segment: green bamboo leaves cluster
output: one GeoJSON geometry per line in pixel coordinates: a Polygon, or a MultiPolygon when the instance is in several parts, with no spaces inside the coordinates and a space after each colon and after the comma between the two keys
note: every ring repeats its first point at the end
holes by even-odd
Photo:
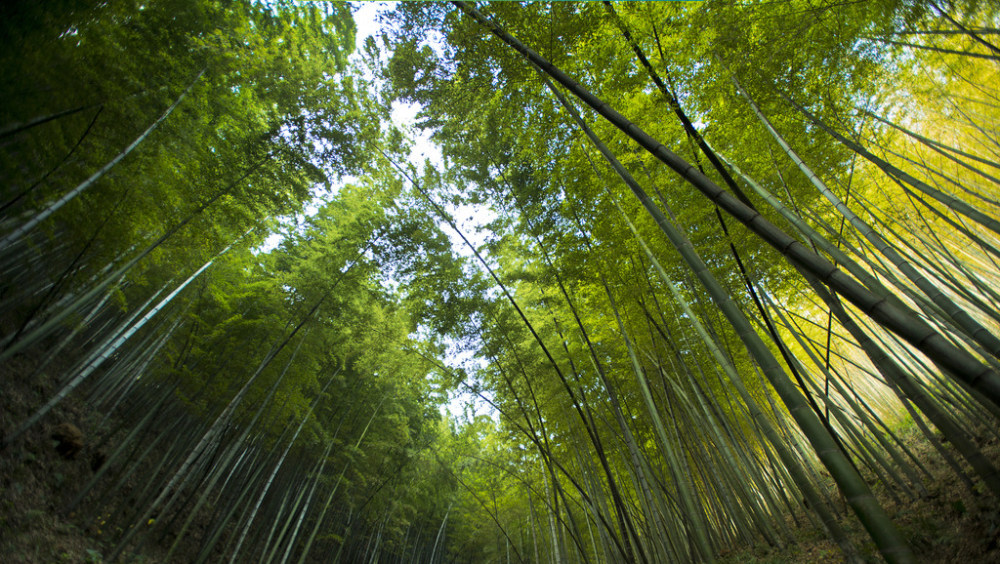
{"type": "MultiPolygon", "coordinates": [[[[880,37],[927,25],[923,12],[890,3],[863,3],[833,24],[830,7],[777,6],[573,5],[512,6],[455,2],[462,16],[414,7],[398,9],[400,56],[389,65],[391,77],[422,69],[418,83],[401,78],[392,94],[424,103],[426,124],[447,124],[435,132],[471,201],[484,199],[501,214],[488,247],[507,269],[490,269],[533,339],[495,318],[483,331],[520,352],[496,354],[488,371],[497,395],[492,401],[524,449],[537,449],[550,495],[545,507],[557,525],[548,539],[532,538],[533,550],[551,559],[712,560],[733,532],[725,523],[735,519],[780,547],[781,535],[764,516],[779,507],[749,508],[741,485],[728,486],[706,454],[723,444],[752,458],[719,462],[735,474],[771,477],[754,489],[776,504],[794,483],[851,560],[861,558],[815,492],[814,462],[783,447],[811,445],[887,561],[912,561],[915,555],[861,477],[868,472],[888,477],[915,496],[923,489],[911,455],[883,420],[907,409],[920,423],[925,416],[954,443],[983,485],[993,490],[997,471],[968,440],[969,424],[989,421],[997,408],[994,310],[979,292],[966,292],[951,269],[960,268],[978,289],[996,274],[976,273],[928,226],[930,236],[909,239],[893,206],[872,207],[870,195],[890,193],[877,174],[978,224],[961,232],[987,252],[994,247],[990,204],[995,185],[974,189],[923,164],[922,168],[961,188],[967,200],[907,172],[853,140],[869,122],[848,120],[860,100],[872,107],[891,103],[877,94],[900,75],[880,37]],[[432,21],[449,29],[445,48],[423,46],[410,30],[432,21]],[[834,183],[884,230],[878,235],[826,187],[834,183]],[[815,50],[787,42],[789,26],[816,40],[815,50]],[[754,383],[736,401],[722,376],[754,383]],[[714,431],[701,434],[670,428],[688,419],[714,431]],[[939,407],[960,397],[970,411],[946,414],[939,407]],[[745,94],[748,83],[771,106],[767,109],[745,94]],[[750,187],[769,198],[756,205],[744,192],[750,187]],[[590,107],[592,119],[577,115],[576,103],[590,107]],[[785,434],[792,420],[805,442],[785,434]],[[901,403],[874,411],[890,394],[901,403]],[[626,186],[638,202],[618,201],[626,186]],[[561,400],[563,413],[543,406],[561,400]],[[726,428],[749,433],[743,440],[726,428]],[[579,449],[592,451],[589,465],[579,449]]],[[[515,508],[494,508],[491,520],[517,519],[515,508]]],[[[954,217],[930,204],[917,213],[954,217]]],[[[968,152],[960,166],[985,158],[968,152]]]]}
{"type": "Polygon", "coordinates": [[[461,263],[434,222],[378,163],[365,163],[366,151],[383,144],[381,115],[372,92],[356,89],[358,68],[346,58],[354,48],[354,27],[348,5],[324,3],[178,2],[164,1],[54,7],[44,25],[28,26],[31,10],[15,11],[5,26],[24,25],[4,39],[3,60],[3,218],[0,248],[3,380],[7,398],[23,398],[4,405],[3,454],[15,460],[67,417],[84,431],[88,446],[75,463],[93,462],[93,476],[53,502],[83,530],[99,521],[101,552],[110,561],[132,553],[161,552],[165,560],[305,562],[340,551],[347,562],[368,551],[405,553],[422,544],[431,554],[451,486],[428,447],[450,434],[439,413],[446,379],[427,361],[441,353],[440,335],[460,325],[468,291],[461,263]],[[431,308],[429,296],[453,296],[451,308],[431,308]],[[428,279],[419,275],[433,268],[449,275],[428,279]],[[268,233],[280,230],[280,243],[264,243],[268,233]],[[338,179],[346,173],[358,178],[348,185],[338,179]]]}

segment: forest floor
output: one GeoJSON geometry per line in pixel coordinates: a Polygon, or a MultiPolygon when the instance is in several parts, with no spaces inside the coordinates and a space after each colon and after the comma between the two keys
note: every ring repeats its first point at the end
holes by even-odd
{"type": "MultiPolygon", "coordinates": [[[[931,478],[925,480],[927,492],[920,497],[908,497],[901,491],[890,492],[885,485],[869,473],[865,473],[867,481],[878,499],[912,547],[919,562],[930,564],[1000,564],[1000,506],[990,495],[981,493],[979,483],[971,492],[929,442],[914,426],[896,431],[903,441],[930,473],[931,478]]],[[[840,548],[819,528],[811,525],[803,513],[786,517],[786,522],[796,541],[780,549],[763,544],[725,552],[719,562],[730,564],[802,564],[844,562],[840,548]]],[[[839,497],[839,522],[864,558],[878,563],[877,548],[857,519],[844,519],[847,509],[844,499],[839,497]]],[[[1000,443],[993,437],[978,444],[986,457],[996,465],[1000,464],[1000,443]]],[[[946,448],[956,456],[955,450],[946,444],[946,448]]]]}
{"type": "MultiPolygon", "coordinates": [[[[104,523],[113,519],[97,514],[86,503],[72,511],[65,511],[67,503],[93,475],[105,446],[94,445],[93,428],[102,415],[87,411],[80,402],[68,400],[55,407],[45,419],[0,451],[0,561],[6,564],[53,563],[100,563],[111,550],[111,541],[120,531],[105,531],[104,523]],[[72,459],[63,458],[56,450],[56,441],[49,438],[55,426],[65,421],[78,426],[84,434],[85,447],[72,459]]],[[[971,493],[921,434],[912,428],[900,430],[905,442],[932,475],[925,495],[911,499],[900,492],[890,492],[873,477],[868,481],[923,563],[1000,564],[1000,507],[990,496],[971,493]]],[[[720,562],[760,564],[843,562],[839,548],[803,515],[787,516],[786,523],[796,541],[778,549],[760,542],[756,546],[731,549],[720,555],[720,562]]],[[[46,399],[49,385],[18,383],[18,358],[0,369],[0,432],[6,433],[46,399]]],[[[841,523],[863,555],[873,561],[879,561],[873,544],[856,519],[845,519],[843,499],[839,500],[841,523]]],[[[127,556],[125,562],[151,564],[162,561],[163,548],[147,545],[141,549],[142,556],[127,556]]],[[[1000,445],[994,437],[980,445],[990,460],[1000,464],[1000,445]]],[[[126,490],[107,495],[128,495],[126,490]]]]}
{"type": "MultiPolygon", "coordinates": [[[[115,531],[106,531],[104,525],[109,516],[93,513],[95,507],[87,501],[67,512],[67,505],[81,488],[93,477],[111,444],[99,440],[95,430],[103,415],[86,408],[84,403],[71,397],[57,405],[38,423],[0,450],[0,564],[105,563],[104,554],[110,553],[115,531]],[[71,458],[64,458],[56,449],[58,442],[50,436],[61,423],[71,423],[82,431],[84,447],[71,458]]],[[[0,368],[0,434],[5,435],[48,399],[55,385],[43,373],[32,383],[23,381],[35,363],[16,356],[0,368]]],[[[153,555],[164,553],[156,547],[150,547],[150,555],[126,557],[125,562],[152,564],[163,560],[153,555]]],[[[49,373],[61,374],[65,367],[56,359],[50,366],[49,373]]],[[[119,423],[115,421],[104,421],[105,427],[119,423]]],[[[127,495],[123,490],[108,495],[127,495]]]]}
{"type": "MultiPolygon", "coordinates": [[[[84,410],[72,401],[65,401],[53,409],[50,414],[0,451],[0,561],[7,563],[59,563],[102,562],[101,545],[96,529],[87,531],[60,510],[75,489],[85,484],[92,474],[86,448],[72,459],[64,459],[55,449],[56,442],[49,437],[56,424],[70,422],[83,428],[84,410]]],[[[32,386],[23,382],[23,374],[30,373],[32,364],[15,355],[0,372],[0,432],[6,435],[21,421],[31,414],[30,407],[43,404],[49,387],[42,382],[32,386]]]]}

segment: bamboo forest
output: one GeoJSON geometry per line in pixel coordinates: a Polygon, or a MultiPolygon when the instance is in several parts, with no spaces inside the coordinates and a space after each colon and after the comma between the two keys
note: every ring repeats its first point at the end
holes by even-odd
{"type": "Polygon", "coordinates": [[[311,0],[6,0],[0,4],[0,557],[4,563],[625,563],[1000,562],[1000,5],[987,0],[708,0],[700,2],[331,2],[311,0]]]}

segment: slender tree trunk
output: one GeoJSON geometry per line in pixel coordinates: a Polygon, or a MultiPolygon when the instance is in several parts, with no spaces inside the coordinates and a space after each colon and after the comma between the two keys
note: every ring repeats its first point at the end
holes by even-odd
{"type": "Polygon", "coordinates": [[[36,214],[29,220],[13,232],[0,240],[0,252],[15,242],[21,239],[25,234],[92,185],[119,162],[130,153],[152,133],[174,110],[184,99],[204,74],[204,68],[167,110],[148,128],[126,148],[103,167],[73,189],[41,211],[36,214]]]}

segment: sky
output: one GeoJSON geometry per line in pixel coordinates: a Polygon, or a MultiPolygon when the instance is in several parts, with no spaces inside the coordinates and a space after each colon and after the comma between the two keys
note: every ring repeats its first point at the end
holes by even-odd
{"type": "MultiPolygon", "coordinates": [[[[444,163],[439,146],[431,140],[429,132],[419,130],[415,126],[421,106],[411,103],[393,102],[391,113],[392,121],[407,133],[413,142],[409,161],[420,170],[426,158],[437,167],[443,167],[444,163]]],[[[356,9],[353,14],[357,28],[356,37],[356,54],[351,57],[359,57],[365,40],[380,33],[380,24],[376,21],[379,13],[391,11],[397,2],[351,2],[356,9]]],[[[477,228],[492,220],[494,216],[489,210],[467,206],[448,210],[463,229],[466,236],[477,246],[485,241],[484,235],[476,233],[477,228]]],[[[473,395],[460,389],[451,394],[445,409],[458,419],[465,418],[467,406],[472,406],[471,415],[491,414],[497,416],[489,406],[473,395]]],[[[451,239],[453,248],[460,255],[470,257],[472,253],[456,234],[443,223],[442,228],[451,239]]],[[[456,365],[471,360],[468,355],[460,355],[452,352],[446,360],[449,364],[456,365]]]]}
{"type": "MultiPolygon", "coordinates": [[[[395,125],[404,131],[413,142],[409,161],[421,171],[425,159],[429,159],[436,167],[444,167],[443,158],[439,146],[430,140],[430,133],[415,128],[420,107],[416,104],[397,101],[392,104],[391,117],[395,125]]],[[[380,32],[380,24],[376,21],[379,13],[391,11],[398,2],[350,2],[354,10],[353,15],[357,27],[355,53],[350,56],[352,60],[359,61],[364,42],[369,36],[377,36],[380,32]]],[[[478,245],[484,243],[484,238],[476,235],[475,228],[488,222],[493,218],[486,210],[465,207],[450,210],[473,242],[478,245]]],[[[466,257],[472,255],[458,237],[445,228],[452,240],[455,250],[466,257]]],[[[283,237],[279,234],[271,235],[262,247],[263,252],[277,247],[283,237]]],[[[305,215],[313,215],[317,210],[317,204],[306,205],[305,215]]],[[[341,184],[357,182],[357,177],[347,176],[342,179],[341,184]]],[[[375,81],[374,77],[369,76],[369,80],[375,81]]]]}
{"type": "MultiPolygon", "coordinates": [[[[439,147],[430,141],[429,133],[418,131],[413,127],[416,121],[416,116],[420,109],[417,104],[406,104],[399,102],[394,102],[392,108],[392,118],[397,126],[403,126],[415,142],[411,156],[411,160],[419,160],[422,164],[423,158],[429,158],[437,166],[441,166],[443,162],[439,147]]],[[[370,36],[377,36],[380,32],[380,25],[376,20],[379,13],[391,11],[397,2],[352,2],[351,5],[358,8],[353,14],[357,28],[355,58],[361,52],[365,40],[370,36]]]]}

